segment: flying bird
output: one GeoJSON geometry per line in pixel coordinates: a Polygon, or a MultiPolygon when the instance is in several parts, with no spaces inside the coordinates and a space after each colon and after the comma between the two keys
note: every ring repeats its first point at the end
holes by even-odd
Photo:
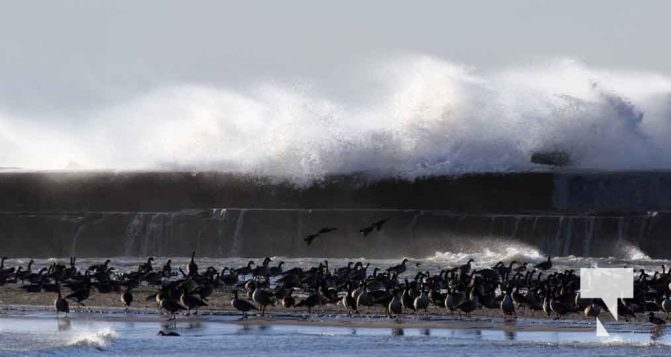
{"type": "Polygon", "coordinates": [[[337,230],[337,228],[324,227],[319,230],[317,234],[324,234],[332,232],[337,230]]]}
{"type": "Polygon", "coordinates": [[[308,246],[311,245],[312,241],[318,237],[320,237],[319,236],[318,232],[317,234],[313,234],[307,235],[304,239],[308,246]]]}
{"type": "Polygon", "coordinates": [[[372,224],[372,226],[376,228],[377,231],[380,231],[385,223],[391,219],[392,218],[387,218],[385,219],[384,219],[377,221],[372,224]]]}
{"type": "Polygon", "coordinates": [[[361,235],[365,237],[372,232],[375,228],[374,226],[368,226],[363,228],[362,228],[358,231],[362,234],[361,235]]]}

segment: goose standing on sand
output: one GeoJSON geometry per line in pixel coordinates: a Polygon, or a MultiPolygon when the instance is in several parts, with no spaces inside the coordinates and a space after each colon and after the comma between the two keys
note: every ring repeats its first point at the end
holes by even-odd
{"type": "Polygon", "coordinates": [[[401,301],[399,297],[399,293],[398,288],[394,288],[393,295],[393,297],[388,306],[388,311],[390,319],[392,313],[398,316],[402,314],[402,305],[401,301]]]}
{"type": "Polygon", "coordinates": [[[585,318],[596,317],[600,316],[601,308],[594,302],[593,298],[592,300],[588,306],[583,311],[585,318]]]}
{"type": "Polygon", "coordinates": [[[170,318],[167,320],[175,320],[176,318],[176,313],[181,310],[187,310],[187,308],[186,308],[177,302],[173,300],[166,297],[163,298],[159,300],[159,308],[166,311],[170,314],[170,318]]]}
{"type": "Polygon", "coordinates": [[[500,308],[504,315],[504,316],[509,315],[511,315],[515,317],[513,318],[517,318],[515,309],[515,305],[511,295],[511,289],[512,288],[508,287],[504,296],[503,300],[501,301],[500,308]]]}
{"type": "Polygon", "coordinates": [[[445,302],[445,306],[450,312],[454,312],[457,308],[458,305],[461,301],[461,295],[457,294],[453,290],[448,287],[447,296],[446,294],[445,302]]]}
{"type": "Polygon", "coordinates": [[[172,274],[171,259],[168,259],[164,265],[163,264],[162,272],[164,277],[170,277],[172,274]]]}
{"type": "Polygon", "coordinates": [[[261,307],[261,316],[265,315],[266,306],[270,305],[274,306],[275,303],[274,296],[268,292],[263,290],[256,284],[256,285],[252,293],[252,300],[261,307]]]}
{"type": "Polygon", "coordinates": [[[471,291],[466,297],[466,299],[462,301],[457,305],[457,309],[466,314],[467,318],[471,312],[479,308],[480,306],[479,296],[475,292],[476,287],[472,287],[471,291]]]}
{"type": "Polygon", "coordinates": [[[429,299],[425,290],[423,286],[420,289],[421,292],[419,296],[417,296],[414,300],[413,305],[417,314],[419,314],[419,309],[423,309],[426,315],[429,304],[429,299]]]}
{"type": "Polygon", "coordinates": [[[364,282],[363,287],[363,289],[356,299],[356,311],[357,311],[361,310],[361,306],[365,306],[369,307],[373,304],[373,300],[370,294],[367,289],[367,284],[368,283],[364,282]]]}
{"type": "Polygon", "coordinates": [[[194,250],[192,253],[191,259],[187,266],[187,274],[189,277],[193,277],[197,276],[198,272],[198,266],[195,262],[195,256],[196,252],[194,250]]]}
{"type": "Polygon", "coordinates": [[[57,319],[58,317],[58,313],[61,312],[65,313],[66,318],[69,311],[69,304],[66,299],[63,298],[61,294],[61,290],[60,283],[57,288],[57,293],[58,293],[57,297],[54,302],[54,306],[57,313],[57,319]]]}
{"type": "Polygon", "coordinates": [[[347,291],[345,295],[343,296],[342,301],[343,306],[348,310],[348,316],[352,316],[352,311],[356,312],[357,314],[359,313],[357,309],[356,303],[356,299],[354,298],[351,283],[347,285],[347,291]]]}
{"type": "Polygon", "coordinates": [[[666,293],[664,298],[661,303],[661,307],[664,312],[666,312],[667,315],[667,319],[669,319],[669,313],[671,313],[671,300],[669,297],[668,293],[666,293]]]}
{"type": "Polygon", "coordinates": [[[181,304],[187,308],[187,316],[191,314],[191,310],[195,308],[195,315],[199,314],[198,313],[198,308],[205,306],[209,306],[203,300],[195,295],[188,294],[185,288],[180,296],[180,300],[181,304]]]}
{"type": "Polygon", "coordinates": [[[402,307],[406,309],[411,310],[416,312],[416,310],[414,306],[414,299],[411,293],[410,292],[410,288],[409,284],[406,278],[405,286],[402,293],[401,298],[402,307]]]}
{"type": "Polygon", "coordinates": [[[255,305],[248,301],[243,299],[238,298],[238,290],[234,290],[234,297],[231,301],[231,306],[235,308],[237,310],[243,312],[243,319],[247,319],[247,312],[251,311],[252,310],[258,310],[258,309],[255,305]]]}
{"type": "Polygon", "coordinates": [[[543,271],[548,270],[553,267],[552,266],[551,257],[552,256],[548,255],[547,260],[543,262],[539,263],[534,266],[536,269],[545,270],[543,271]]]}
{"type": "Polygon", "coordinates": [[[130,307],[133,301],[133,296],[131,291],[132,287],[128,286],[125,291],[121,296],[120,299],[122,303],[126,306],[127,311],[130,307]]]}

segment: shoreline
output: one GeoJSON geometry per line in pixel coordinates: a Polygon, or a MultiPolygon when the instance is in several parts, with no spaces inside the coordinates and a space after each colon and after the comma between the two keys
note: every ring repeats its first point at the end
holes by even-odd
{"type": "MultiPolygon", "coordinates": [[[[241,313],[231,309],[213,309],[203,310],[197,315],[186,316],[180,315],[174,320],[169,320],[155,309],[134,307],[127,310],[121,307],[99,306],[91,306],[73,308],[67,318],[61,314],[58,319],[126,322],[158,322],[165,326],[202,321],[232,324],[243,326],[269,326],[274,325],[297,326],[357,328],[396,329],[436,329],[459,330],[485,330],[511,332],[594,332],[596,328],[595,320],[577,319],[544,319],[533,316],[523,316],[516,319],[505,319],[500,316],[494,316],[483,313],[469,317],[459,317],[455,315],[430,313],[424,316],[406,315],[396,318],[390,318],[383,314],[372,313],[349,317],[346,313],[335,311],[327,311],[311,314],[301,310],[291,311],[280,309],[268,312],[266,316],[252,315],[243,320],[241,313]]],[[[0,307],[0,320],[7,318],[56,318],[52,306],[28,304],[30,305],[13,304],[0,307]]],[[[602,318],[604,325],[609,332],[649,333],[652,327],[647,321],[637,320],[628,322],[602,318]]]]}

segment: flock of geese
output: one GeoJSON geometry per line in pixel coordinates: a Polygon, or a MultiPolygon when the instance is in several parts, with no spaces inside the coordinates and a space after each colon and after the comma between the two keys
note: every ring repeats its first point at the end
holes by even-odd
{"type": "MultiPolygon", "coordinates": [[[[186,267],[173,267],[170,258],[158,269],[151,257],[131,271],[120,272],[112,266],[109,259],[81,270],[72,257],[69,264],[54,263],[35,271],[32,260],[25,266],[6,266],[5,256],[0,261],[0,286],[17,283],[26,294],[48,292],[56,294],[54,305],[57,314],[70,312],[70,302],[83,307],[94,289],[101,294],[118,294],[120,303],[129,308],[134,300],[133,290],[142,285],[154,290],[153,294],[142,298],[155,302],[158,309],[174,320],[178,313],[197,314],[200,308],[208,305],[208,300],[213,294],[232,293],[231,306],[246,318],[248,313],[264,315],[277,304],[287,308],[306,309],[310,313],[328,306],[339,306],[349,315],[381,310],[391,318],[409,314],[427,314],[430,307],[466,317],[478,309],[497,309],[505,318],[516,318],[518,314],[527,311],[543,312],[548,318],[559,319],[571,314],[582,314],[586,318],[596,317],[608,309],[600,299],[580,299],[580,277],[572,270],[555,270],[550,256],[542,263],[499,262],[492,267],[475,269],[473,259],[462,265],[445,268],[437,272],[421,271],[411,274],[406,273],[409,260],[404,258],[400,264],[382,269],[363,262],[350,262],[345,266],[332,268],[327,260],[308,268],[293,267],[286,270],[282,261],[271,265],[272,259],[267,257],[258,265],[252,260],[240,267],[224,267],[220,270],[212,266],[202,269],[197,262],[194,251],[186,267]],[[67,295],[62,292],[63,288],[69,289],[67,295]]],[[[654,314],[658,312],[671,313],[671,276],[663,264],[660,271],[649,274],[640,268],[634,279],[634,296],[630,299],[619,299],[618,314],[628,320],[646,312],[650,322],[661,326],[666,322],[654,314]]]]}

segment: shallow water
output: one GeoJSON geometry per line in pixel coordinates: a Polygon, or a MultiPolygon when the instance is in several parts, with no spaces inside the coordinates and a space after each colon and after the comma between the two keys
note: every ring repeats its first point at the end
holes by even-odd
{"type": "Polygon", "coordinates": [[[147,356],[172,354],[186,356],[220,355],[255,356],[271,355],[276,356],[359,356],[363,353],[371,355],[387,355],[442,356],[447,353],[461,356],[500,355],[537,355],[541,353],[560,353],[564,356],[590,356],[595,354],[609,356],[645,356],[668,355],[671,351],[671,333],[664,331],[653,335],[647,327],[639,325],[631,332],[611,332],[611,337],[597,338],[593,331],[524,331],[470,328],[466,329],[440,328],[376,328],[336,326],[276,324],[269,323],[244,325],[235,323],[234,317],[204,317],[197,320],[178,321],[173,325],[161,320],[121,320],[104,316],[91,316],[57,320],[49,313],[33,313],[25,315],[5,316],[0,318],[0,355],[32,355],[75,356],[101,353],[107,355],[147,356]],[[156,335],[159,330],[177,331],[180,337],[162,337],[156,335]]]}

